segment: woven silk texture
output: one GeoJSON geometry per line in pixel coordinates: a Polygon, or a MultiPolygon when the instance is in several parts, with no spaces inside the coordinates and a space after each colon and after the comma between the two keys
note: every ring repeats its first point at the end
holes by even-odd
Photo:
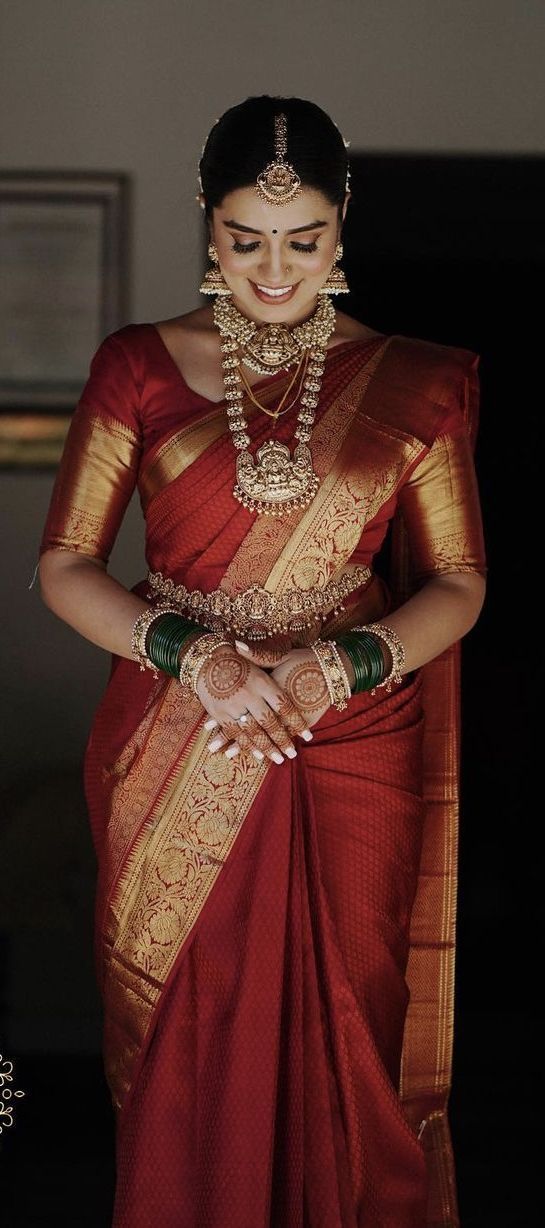
{"type": "MultiPolygon", "coordinates": [[[[385,691],[355,695],[343,713],[330,708],[313,727],[314,739],[279,766],[243,753],[232,759],[207,752],[206,714],[196,696],[181,702],[177,679],[140,670],[137,661],[112,656],[110,678],[93,718],[84,759],[85,792],[98,865],[95,944],[97,977],[104,1009],[104,1065],[116,1118],[115,1228],[454,1228],[458,1223],[453,1156],[446,1114],[451,1072],[453,956],[458,806],[459,662],[456,647],[385,691]]],[[[101,341],[71,421],[39,548],[75,551],[108,562],[128,502],[137,488],[145,527],[145,553],[148,570],[204,594],[220,589],[232,599],[255,583],[278,596],[291,588],[318,589],[359,565],[371,568],[390,525],[394,534],[391,576],[374,576],[325,619],[322,636],[386,617],[399,598],[440,573],[487,570],[473,453],[478,401],[478,354],[398,335],[346,342],[329,350],[310,448],[320,485],[312,504],[281,520],[256,516],[233,499],[235,455],[223,403],[216,404],[188,387],[153,323],[128,324],[101,341]]],[[[270,436],[271,420],[248,405],[252,452],[270,436]]],[[[260,398],[273,407],[290,378],[284,372],[259,381],[260,398]]],[[[292,443],[292,413],[279,417],[274,437],[292,443]]],[[[131,589],[148,600],[147,576],[131,589]]]]}

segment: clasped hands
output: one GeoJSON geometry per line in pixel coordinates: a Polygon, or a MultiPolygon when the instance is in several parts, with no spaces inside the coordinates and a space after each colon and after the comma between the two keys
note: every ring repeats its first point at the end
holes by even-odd
{"type": "Polygon", "coordinates": [[[283,636],[263,644],[249,645],[246,652],[239,644],[219,646],[205,661],[199,672],[197,683],[197,693],[210,718],[205,724],[206,729],[217,729],[207,748],[213,752],[221,748],[228,757],[236,755],[240,749],[250,750],[260,761],[266,756],[278,764],[297,754],[293,739],[300,735],[308,742],[313,736],[309,727],[319,720],[331,704],[328,688],[316,656],[310,648],[292,648],[289,637],[283,636]],[[246,715],[246,720],[242,725],[238,719],[242,713],[246,715]]]}

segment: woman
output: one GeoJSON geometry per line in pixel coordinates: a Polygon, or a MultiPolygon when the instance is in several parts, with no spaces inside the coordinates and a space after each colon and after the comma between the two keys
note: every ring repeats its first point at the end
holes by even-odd
{"type": "MultiPolygon", "coordinates": [[[[445,700],[457,706],[451,654],[478,617],[484,598],[486,565],[469,421],[476,405],[478,356],[470,351],[376,331],[333,309],[332,296],[345,289],[340,238],[350,195],[346,145],[332,120],[310,101],[263,96],[229,109],[209,133],[199,166],[212,263],[202,287],[214,303],[170,320],[124,326],[102,340],[71,423],[39,550],[41,591],[47,605],[85,637],[113,654],[109,683],[96,711],[85,755],[85,787],[99,867],[96,912],[96,967],[104,1004],[104,1062],[116,1116],[117,1175],[114,1226],[184,1228],[407,1228],[457,1223],[446,1110],[449,1018],[440,1018],[443,1066],[437,1079],[428,1018],[417,1020],[403,1098],[400,1082],[409,993],[407,973],[418,878],[434,879],[433,849],[421,866],[428,772],[426,712],[426,664],[442,663],[431,692],[440,740],[445,700]],[[135,484],[145,517],[148,576],[128,591],[106,572],[110,552],[135,484]],[[391,522],[397,564],[391,586],[371,568],[391,522]],[[410,549],[411,574],[403,577],[403,533],[410,549]]],[[[439,812],[445,800],[455,814],[454,776],[446,768],[433,787],[439,812]]],[[[425,899],[418,935],[434,939],[437,911],[432,882],[428,931],[425,899]]]]}

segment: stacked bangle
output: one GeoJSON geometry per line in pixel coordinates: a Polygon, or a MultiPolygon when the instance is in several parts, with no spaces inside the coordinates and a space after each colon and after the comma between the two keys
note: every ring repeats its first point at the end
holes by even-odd
{"type": "Polygon", "coordinates": [[[376,690],[385,687],[387,691],[391,691],[392,682],[399,683],[403,680],[401,673],[405,663],[405,652],[402,642],[392,628],[380,623],[373,623],[363,626],[356,626],[337,637],[337,643],[344,647],[350,658],[354,669],[355,681],[352,694],[369,689],[373,695],[376,690]],[[379,640],[384,640],[390,650],[392,658],[392,666],[389,674],[385,677],[385,663],[379,640]]]}
{"type": "Polygon", "coordinates": [[[206,629],[197,627],[178,613],[168,613],[151,626],[146,638],[146,643],[148,655],[154,664],[167,673],[175,677],[179,677],[180,667],[179,655],[181,647],[199,638],[206,633],[206,629]]]}
{"type": "Polygon", "coordinates": [[[354,670],[355,680],[351,693],[355,694],[368,690],[372,691],[383,680],[385,672],[384,657],[378,639],[373,636],[351,630],[337,636],[337,644],[345,649],[351,661],[354,670]]]}
{"type": "Polygon", "coordinates": [[[318,639],[310,645],[318,661],[328,688],[331,704],[335,706],[338,711],[344,710],[347,706],[347,701],[351,696],[350,682],[335,642],[331,640],[324,641],[318,639]]]}
{"type": "Polygon", "coordinates": [[[197,683],[199,673],[206,660],[216,648],[222,645],[232,646],[232,642],[226,638],[221,632],[205,632],[205,635],[199,635],[190,646],[184,657],[178,672],[180,683],[185,693],[189,694],[193,693],[198,696],[197,683]]]}
{"type": "Polygon", "coordinates": [[[139,662],[141,671],[147,668],[151,669],[155,678],[158,678],[158,668],[175,677],[180,677],[179,650],[187,639],[199,638],[206,633],[206,628],[195,627],[195,623],[182,617],[176,607],[164,602],[149,607],[136,620],[133,627],[131,647],[134,655],[139,662]]]}

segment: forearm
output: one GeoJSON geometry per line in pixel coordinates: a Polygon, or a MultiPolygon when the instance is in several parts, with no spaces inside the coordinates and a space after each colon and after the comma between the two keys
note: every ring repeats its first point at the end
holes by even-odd
{"type": "Polygon", "coordinates": [[[148,603],[129,591],[106,571],[106,567],[101,561],[78,555],[72,552],[46,551],[40,562],[39,573],[41,598],[51,611],[91,642],[109,652],[131,660],[135,659],[131,650],[132,629],[137,616],[150,607],[148,603]]]}
{"type": "MultiPolygon", "coordinates": [[[[402,673],[408,673],[436,657],[450,645],[464,636],[476,622],[484,602],[486,583],[484,577],[477,573],[452,573],[431,579],[415,594],[394,612],[384,616],[383,622],[395,631],[403,643],[406,658],[402,673]]],[[[341,647],[340,652],[352,686],[354,682],[353,668],[345,649],[341,647]]],[[[391,656],[386,644],[382,642],[387,671],[391,669],[391,656]]]]}

